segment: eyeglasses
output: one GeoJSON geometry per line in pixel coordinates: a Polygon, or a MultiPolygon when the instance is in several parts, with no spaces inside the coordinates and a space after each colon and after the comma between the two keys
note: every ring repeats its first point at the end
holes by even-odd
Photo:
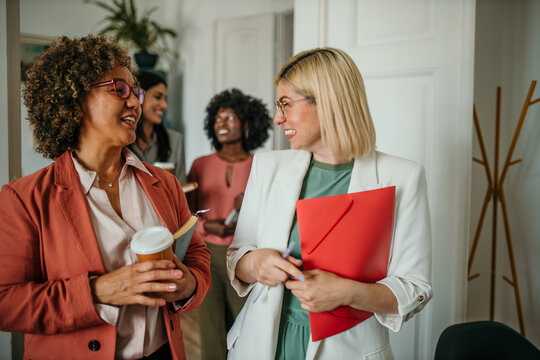
{"type": "Polygon", "coordinates": [[[225,114],[221,116],[217,116],[214,118],[215,122],[215,123],[219,123],[233,121],[237,118],[234,115],[230,114],[225,114]]]}
{"type": "Polygon", "coordinates": [[[298,99],[289,101],[283,101],[277,100],[274,104],[276,108],[276,111],[280,111],[285,118],[285,112],[289,105],[295,102],[301,101],[304,100],[308,102],[309,103],[313,103],[315,99],[314,97],[306,97],[298,99]]]}
{"type": "Polygon", "coordinates": [[[142,105],[144,101],[145,92],[142,88],[138,87],[132,87],[124,81],[119,79],[114,79],[106,81],[97,83],[89,86],[92,88],[104,86],[112,84],[116,95],[125,100],[130,98],[132,92],[142,105]]]}

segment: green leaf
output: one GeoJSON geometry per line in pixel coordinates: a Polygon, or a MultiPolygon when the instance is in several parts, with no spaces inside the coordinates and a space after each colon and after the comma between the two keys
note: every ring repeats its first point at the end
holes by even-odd
{"type": "Polygon", "coordinates": [[[85,3],[93,4],[106,10],[109,14],[103,19],[98,22],[98,24],[106,24],[99,32],[103,34],[110,34],[116,37],[120,41],[125,41],[130,42],[142,50],[148,51],[152,47],[160,54],[167,54],[171,53],[175,56],[177,56],[176,52],[168,48],[165,39],[166,35],[176,39],[177,33],[172,29],[163,27],[151,19],[151,15],[158,9],[156,6],[143,10],[139,19],[138,12],[134,0],[114,0],[107,2],[100,0],[84,0],[85,3]],[[159,41],[162,45],[158,46],[159,41]]]}

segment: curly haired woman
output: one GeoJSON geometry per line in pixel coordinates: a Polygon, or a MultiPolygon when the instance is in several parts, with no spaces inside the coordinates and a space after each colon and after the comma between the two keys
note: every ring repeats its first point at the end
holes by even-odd
{"type": "Polygon", "coordinates": [[[268,130],[271,125],[271,120],[264,104],[260,100],[244,94],[238,89],[224,90],[212,98],[206,109],[205,131],[217,152],[210,155],[201,157],[195,160],[188,176],[188,180],[198,182],[199,186],[190,203],[193,209],[211,209],[206,214],[202,215],[197,225],[198,229],[211,251],[212,288],[199,310],[202,355],[202,359],[225,359],[227,355],[226,346],[226,334],[243,305],[243,300],[239,297],[231,286],[227,276],[225,263],[227,246],[231,243],[236,223],[227,217],[239,210],[251,167],[253,156],[250,151],[261,146],[268,137],[268,130]]]}
{"type": "Polygon", "coordinates": [[[29,68],[24,98],[38,151],[54,161],[50,166],[6,185],[0,191],[0,311],[0,330],[25,333],[25,359],[60,359],[68,357],[80,359],[185,359],[179,313],[199,306],[210,286],[209,253],[199,235],[195,234],[182,264],[179,259],[139,262],[129,246],[132,235],[142,228],[159,225],[175,232],[191,215],[177,179],[166,171],[140,161],[125,147],[135,141],[135,129],[141,115],[144,91],[137,86],[127,50],[108,37],[90,35],[80,38],[59,37],[29,68]]]}

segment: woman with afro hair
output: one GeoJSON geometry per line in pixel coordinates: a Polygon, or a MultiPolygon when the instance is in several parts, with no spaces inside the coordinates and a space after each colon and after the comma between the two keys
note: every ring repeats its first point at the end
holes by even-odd
{"type": "Polygon", "coordinates": [[[235,88],[219,93],[212,98],[206,109],[205,132],[216,150],[213,154],[195,159],[188,177],[188,181],[196,181],[200,187],[190,196],[191,210],[210,208],[210,211],[200,216],[197,229],[211,251],[211,262],[212,288],[200,308],[199,317],[201,339],[202,359],[225,359],[227,354],[226,347],[226,334],[243,305],[243,301],[231,286],[227,276],[225,263],[227,246],[231,243],[236,225],[235,214],[239,211],[250,171],[253,157],[250,152],[263,144],[267,139],[271,121],[267,108],[260,100],[244,94],[235,88]]]}

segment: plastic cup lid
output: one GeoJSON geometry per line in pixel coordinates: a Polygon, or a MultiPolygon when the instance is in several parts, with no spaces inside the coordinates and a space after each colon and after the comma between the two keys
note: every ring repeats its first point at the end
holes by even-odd
{"type": "Polygon", "coordinates": [[[157,253],[166,249],[173,244],[174,239],[169,230],[164,227],[158,226],[150,227],[139,231],[134,234],[131,241],[131,249],[135,254],[145,255],[157,253]]]}

